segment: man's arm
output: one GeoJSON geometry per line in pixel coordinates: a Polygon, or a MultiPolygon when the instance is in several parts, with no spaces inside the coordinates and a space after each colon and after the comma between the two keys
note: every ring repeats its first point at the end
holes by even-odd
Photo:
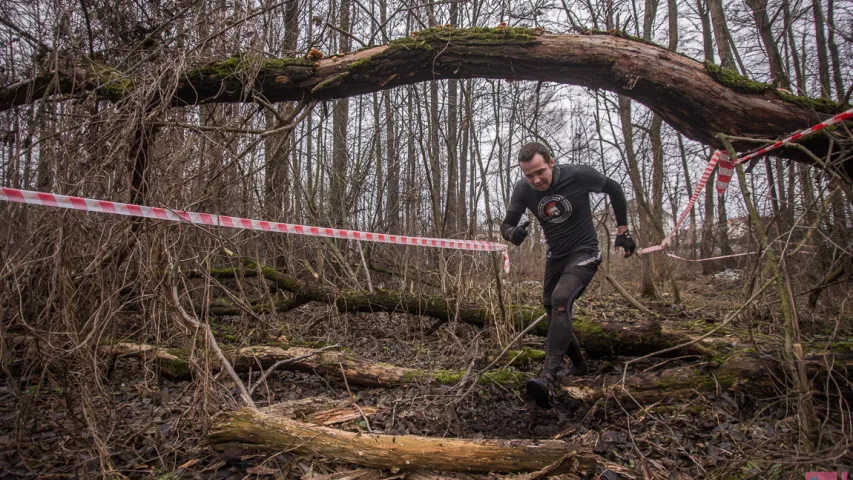
{"type": "Polygon", "coordinates": [[[505,241],[510,241],[511,237],[512,231],[518,224],[522,216],[522,212],[518,212],[510,210],[508,210],[502,223],[500,228],[501,234],[505,241]]]}
{"type": "Polygon", "coordinates": [[[602,188],[602,192],[607,194],[610,198],[616,219],[617,227],[617,235],[615,245],[617,248],[621,247],[625,253],[625,257],[629,257],[634,253],[636,246],[628,231],[627,206],[627,201],[621,186],[611,178],[607,178],[602,188]]]}
{"type": "Polygon", "coordinates": [[[513,190],[508,208],[500,228],[501,235],[505,240],[510,242],[517,246],[523,242],[527,235],[526,227],[529,225],[529,221],[520,226],[518,224],[522,217],[526,209],[523,197],[524,196],[523,189],[522,180],[518,182],[513,190]]]}
{"type": "Polygon", "coordinates": [[[622,234],[627,228],[628,223],[627,214],[627,201],[622,188],[617,182],[610,178],[607,178],[602,188],[602,192],[608,195],[615,214],[617,226],[617,234],[622,234]]]}

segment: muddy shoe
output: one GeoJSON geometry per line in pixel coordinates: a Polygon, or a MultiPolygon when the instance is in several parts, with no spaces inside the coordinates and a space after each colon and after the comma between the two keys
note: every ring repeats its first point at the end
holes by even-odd
{"type": "Polygon", "coordinates": [[[587,362],[582,362],[584,363],[575,364],[568,368],[560,371],[560,376],[564,377],[583,376],[589,373],[589,368],[587,362]]]}
{"type": "Polygon", "coordinates": [[[542,372],[538,377],[527,380],[526,385],[525,383],[527,393],[533,400],[539,408],[548,409],[552,407],[552,391],[554,384],[554,379],[553,375],[547,372],[542,372]]]}

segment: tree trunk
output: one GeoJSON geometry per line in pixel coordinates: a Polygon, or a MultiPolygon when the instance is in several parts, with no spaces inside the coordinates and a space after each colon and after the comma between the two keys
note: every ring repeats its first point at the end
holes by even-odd
{"type": "Polygon", "coordinates": [[[821,92],[821,96],[827,98],[832,98],[832,92],[830,80],[830,73],[829,61],[827,53],[827,44],[825,32],[825,23],[821,4],[821,0],[812,0],[813,13],[814,19],[815,37],[818,60],[818,67],[821,92]]]}
{"type": "MultiPolygon", "coordinates": [[[[640,229],[638,237],[643,243],[654,244],[654,240],[658,235],[652,232],[652,209],[648,203],[633,144],[633,122],[631,112],[631,100],[627,97],[619,96],[619,115],[622,127],[623,138],[628,165],[629,175],[634,186],[636,207],[640,225],[640,229]]],[[[654,267],[652,255],[641,255],[642,268],[641,295],[648,298],[653,299],[657,297],[654,281],[654,267]]]]}
{"type": "MultiPolygon", "coordinates": [[[[800,58],[794,33],[793,20],[791,16],[789,0],[782,0],[783,12],[783,18],[788,42],[790,46],[790,57],[792,60],[796,77],[796,92],[800,95],[807,95],[805,74],[801,65],[800,58]]],[[[803,57],[803,62],[806,60],[803,57]]]]}
{"type": "MultiPolygon", "coordinates": [[[[346,200],[348,166],[347,127],[349,116],[349,102],[347,97],[337,101],[334,107],[333,120],[333,145],[330,190],[332,194],[329,199],[330,208],[327,217],[322,219],[335,227],[346,228],[346,220],[349,216],[346,210],[348,202],[346,200]]],[[[351,0],[341,0],[340,9],[340,21],[339,50],[344,53],[348,53],[351,48],[351,39],[348,35],[350,31],[350,10],[351,0]]]]}
{"type": "Polygon", "coordinates": [[[714,57],[713,34],[709,12],[709,8],[706,0],[697,0],[697,9],[701,17],[704,59],[707,62],[715,63],[714,57]]]}
{"type": "Polygon", "coordinates": [[[830,57],[832,61],[832,75],[836,89],[838,99],[842,103],[845,95],[845,89],[841,69],[842,67],[839,54],[839,48],[835,41],[834,0],[828,0],[827,11],[828,37],[827,41],[830,57]]]}
{"type": "Polygon", "coordinates": [[[745,0],[752,12],[754,20],[767,53],[773,82],[782,88],[789,89],[790,85],[789,77],[784,69],[783,64],[776,41],[773,34],[772,26],[767,13],[767,0],[745,0]]]}
{"type": "Polygon", "coordinates": [[[578,473],[593,474],[606,463],[592,452],[594,434],[572,442],[553,440],[518,440],[437,438],[406,435],[383,435],[344,431],[299,422],[274,414],[268,410],[242,409],[229,414],[212,428],[207,437],[208,444],[225,448],[235,445],[273,451],[285,451],[331,458],[340,461],[374,468],[393,469],[430,469],[446,471],[481,472],[514,472],[540,470],[558,463],[551,473],[578,473]]]}
{"type": "MultiPolygon", "coordinates": [[[[427,30],[385,46],[364,49],[353,54],[314,62],[304,59],[265,59],[259,64],[235,59],[214,62],[187,70],[171,96],[175,104],[195,104],[217,102],[243,102],[252,92],[260,92],[271,102],[289,101],[307,98],[322,100],[351,96],[428,80],[479,77],[550,81],[604,89],[628,96],[652,108],[671,126],[687,137],[718,148],[723,146],[714,136],[719,132],[748,137],[770,137],[789,133],[812,125],[825,117],[817,112],[838,111],[836,106],[818,103],[802,105],[784,99],[771,87],[737,81],[726,86],[715,68],[658,47],[607,34],[577,35],[538,34],[532,30],[507,29],[484,33],[461,30],[427,30]],[[258,75],[240,75],[248,70],[258,71],[258,75]],[[744,93],[755,88],[761,93],[744,93]]],[[[104,79],[83,68],[69,71],[48,72],[33,79],[0,88],[0,110],[41,98],[52,84],[56,86],[54,94],[90,92],[104,85],[104,79]]],[[[829,140],[820,134],[805,143],[820,157],[829,149],[829,140]]],[[[115,100],[125,97],[125,92],[102,88],[96,92],[104,98],[115,100]]],[[[782,148],[779,155],[803,161],[807,158],[798,149],[782,148]]],[[[736,142],[735,148],[746,151],[755,145],[736,142]]]]}
{"type": "MultiPolygon", "coordinates": [[[[700,251],[703,258],[708,258],[712,256],[717,240],[715,233],[714,220],[714,200],[716,193],[714,186],[716,173],[717,169],[714,169],[706,184],[704,202],[705,211],[704,216],[702,238],[702,243],[700,251]]],[[[708,275],[717,271],[716,261],[705,261],[701,263],[703,275],[708,275]]]]}
{"type": "Polygon", "coordinates": [[[716,42],[718,52],[721,59],[721,66],[726,69],[737,71],[737,67],[730,47],[731,43],[728,33],[727,24],[724,10],[722,0],[707,0],[713,25],[713,31],[716,42]]]}

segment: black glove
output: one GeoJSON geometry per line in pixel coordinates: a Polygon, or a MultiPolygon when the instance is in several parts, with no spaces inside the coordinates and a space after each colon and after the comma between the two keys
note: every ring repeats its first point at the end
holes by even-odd
{"type": "Polygon", "coordinates": [[[509,241],[514,245],[518,246],[525,240],[528,235],[526,228],[530,225],[530,221],[527,221],[522,224],[512,229],[509,236],[509,241]]]}
{"type": "Polygon", "coordinates": [[[615,246],[618,253],[620,247],[623,249],[625,258],[630,257],[636,250],[636,244],[628,230],[625,231],[625,232],[616,236],[615,246]]]}

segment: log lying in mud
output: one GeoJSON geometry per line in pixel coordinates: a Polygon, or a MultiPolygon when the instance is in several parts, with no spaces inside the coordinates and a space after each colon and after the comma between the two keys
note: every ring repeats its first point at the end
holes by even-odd
{"type": "MultiPolygon", "coordinates": [[[[493,322],[494,312],[487,306],[468,301],[458,301],[438,296],[415,295],[397,291],[378,289],[374,292],[343,291],[326,286],[309,284],[271,268],[250,263],[245,269],[229,268],[211,270],[210,275],[221,278],[261,276],[271,282],[275,287],[293,294],[293,298],[278,305],[256,305],[252,308],[265,312],[289,309],[291,305],[315,301],[335,305],[340,312],[398,312],[426,316],[446,321],[456,320],[483,328],[493,322]]],[[[627,356],[648,354],[686,343],[693,338],[685,332],[667,331],[656,321],[632,323],[609,321],[599,322],[590,320],[578,315],[574,320],[575,332],[588,356],[595,357],[607,356],[615,354],[627,356]]],[[[544,308],[509,305],[506,312],[520,331],[544,313],[544,308]]],[[[705,344],[695,344],[669,353],[673,356],[695,354],[705,356],[718,353],[705,344]]],[[[241,315],[243,311],[236,307],[217,306],[211,313],[241,315]]],[[[538,324],[530,333],[543,336],[547,334],[549,325],[546,319],[538,324]]]]}
{"type": "MultiPolygon", "coordinates": [[[[730,356],[717,365],[705,363],[670,368],[648,372],[628,373],[623,380],[621,371],[604,376],[575,378],[563,385],[561,390],[573,398],[592,401],[613,396],[630,402],[634,400],[641,404],[647,404],[671,398],[681,398],[696,394],[704,394],[729,390],[743,391],[756,398],[779,395],[775,387],[781,387],[786,378],[780,362],[771,358],[761,359],[753,355],[741,353],[730,356]]],[[[845,356],[825,357],[814,355],[804,359],[809,377],[813,379],[817,392],[824,389],[818,385],[826,380],[827,366],[831,365],[836,374],[843,378],[849,378],[849,372],[853,372],[853,357],[845,356]]],[[[846,397],[853,395],[850,386],[838,383],[839,392],[846,397]]]]}
{"type": "Polygon", "coordinates": [[[298,422],[269,411],[246,408],[232,412],[213,426],[206,441],[215,447],[228,448],[236,445],[246,448],[276,451],[293,451],[373,468],[410,470],[415,469],[473,472],[514,472],[539,470],[559,462],[553,473],[579,473],[592,474],[600,467],[609,465],[593,452],[594,435],[589,435],[572,442],[554,441],[438,438],[407,435],[381,435],[339,430],[298,422]]]}
{"type": "MultiPolygon", "coordinates": [[[[326,377],[340,379],[343,372],[349,384],[377,387],[392,387],[416,384],[455,384],[465,376],[465,370],[428,370],[400,367],[382,363],[368,361],[340,351],[320,351],[312,348],[262,345],[242,348],[225,352],[231,359],[236,372],[266,369],[278,362],[284,361],[291,362],[281,366],[281,370],[293,370],[317,373],[326,377]]],[[[129,356],[146,358],[155,362],[164,376],[173,379],[186,379],[191,377],[192,373],[186,352],[179,349],[160,348],[150,345],[122,342],[99,347],[100,353],[113,357],[129,356]]],[[[519,384],[528,376],[515,370],[499,370],[485,373],[480,379],[480,383],[519,384]]]]}

